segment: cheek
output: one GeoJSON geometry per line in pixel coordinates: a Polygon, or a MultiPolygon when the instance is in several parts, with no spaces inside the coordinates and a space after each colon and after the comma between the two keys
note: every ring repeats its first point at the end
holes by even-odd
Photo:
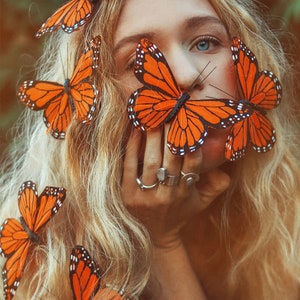
{"type": "Polygon", "coordinates": [[[203,160],[202,171],[205,172],[214,168],[218,167],[223,164],[226,160],[225,155],[225,144],[227,140],[229,132],[231,128],[226,128],[228,129],[215,130],[217,129],[209,129],[208,135],[202,147],[201,147],[203,155],[203,160]]]}
{"type": "Polygon", "coordinates": [[[117,75],[116,78],[127,99],[129,99],[129,98],[134,91],[141,87],[142,87],[142,85],[137,79],[134,74],[134,71],[132,70],[124,72],[121,72],[123,73],[117,75]]]}
{"type": "Polygon", "coordinates": [[[218,98],[226,98],[230,97],[235,99],[237,94],[237,82],[236,71],[230,55],[226,55],[226,59],[221,60],[215,64],[216,69],[209,79],[209,89],[212,94],[211,96],[218,98]]]}

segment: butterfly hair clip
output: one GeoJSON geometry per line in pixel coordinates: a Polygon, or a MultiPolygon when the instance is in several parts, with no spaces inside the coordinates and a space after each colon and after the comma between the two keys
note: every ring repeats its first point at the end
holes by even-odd
{"type": "Polygon", "coordinates": [[[66,195],[66,190],[61,187],[55,187],[47,186],[42,193],[38,196],[36,186],[36,184],[31,181],[25,181],[22,185],[18,193],[18,205],[21,215],[20,220],[9,218],[4,221],[0,228],[0,252],[6,259],[2,272],[4,292],[4,296],[6,300],[12,299],[16,292],[25,267],[26,261],[30,247],[35,243],[39,243],[39,238],[38,233],[58,211],[62,205],[66,195]]]}
{"type": "Polygon", "coordinates": [[[254,54],[240,39],[235,37],[232,42],[232,57],[236,70],[239,86],[242,94],[239,102],[249,111],[249,117],[233,125],[226,143],[225,150],[225,155],[227,159],[232,161],[242,157],[245,153],[247,148],[251,146],[256,152],[263,153],[271,150],[275,142],[275,129],[266,115],[268,110],[271,110],[279,105],[282,97],[282,87],[277,77],[272,72],[267,70],[259,71],[257,58],[254,54]]]}
{"type": "Polygon", "coordinates": [[[227,99],[190,99],[190,95],[186,92],[181,91],[163,54],[154,43],[146,39],[142,39],[138,44],[136,51],[136,59],[134,73],[136,77],[143,85],[130,96],[128,103],[128,115],[134,126],[144,131],[150,130],[161,126],[166,123],[170,123],[167,139],[167,144],[172,154],[177,155],[183,155],[194,151],[203,144],[209,127],[217,129],[225,128],[247,117],[247,113],[243,111],[243,104],[233,100],[227,99]]]}
{"type": "Polygon", "coordinates": [[[91,82],[91,78],[94,69],[98,67],[99,63],[99,54],[101,42],[101,37],[97,36],[92,39],[82,55],[81,55],[70,79],[68,77],[63,84],[57,82],[33,80],[26,81],[19,87],[18,96],[19,100],[28,107],[35,111],[44,110],[43,120],[52,136],[57,139],[64,139],[67,128],[71,121],[74,113],[77,120],[82,123],[90,123],[93,117],[95,111],[98,92],[96,88],[91,82]]]}
{"type": "Polygon", "coordinates": [[[77,30],[87,22],[91,15],[93,7],[99,0],[71,0],[65,4],[46,20],[39,29],[36,34],[36,37],[40,37],[46,33],[55,31],[61,27],[63,31],[67,33],[71,33],[77,30]]]}

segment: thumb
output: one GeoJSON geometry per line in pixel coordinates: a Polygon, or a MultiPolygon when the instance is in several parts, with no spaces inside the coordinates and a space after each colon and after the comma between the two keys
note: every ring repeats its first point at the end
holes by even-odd
{"type": "Polygon", "coordinates": [[[201,177],[205,179],[199,181],[199,182],[196,186],[197,190],[198,190],[202,206],[202,210],[203,209],[210,205],[214,199],[218,197],[220,195],[225,191],[226,191],[230,184],[230,178],[228,174],[227,174],[223,171],[219,169],[215,169],[201,175],[201,177]]]}

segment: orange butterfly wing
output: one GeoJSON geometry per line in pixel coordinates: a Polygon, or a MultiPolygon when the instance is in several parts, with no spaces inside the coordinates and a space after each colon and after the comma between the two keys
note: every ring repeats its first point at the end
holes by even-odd
{"type": "Polygon", "coordinates": [[[67,33],[71,33],[76,30],[81,26],[85,24],[87,20],[90,16],[92,11],[92,2],[96,1],[84,0],[71,0],[60,8],[50,17],[49,17],[45,23],[44,22],[38,31],[37,30],[36,36],[39,37],[48,32],[52,32],[56,30],[60,27],[67,33]]]}
{"type": "Polygon", "coordinates": [[[181,92],[170,69],[166,60],[161,52],[156,45],[143,38],[137,46],[136,55],[135,76],[144,86],[133,93],[130,98],[128,104],[128,111],[129,119],[133,122],[134,126],[143,130],[156,128],[165,123],[171,123],[170,128],[168,133],[167,144],[172,153],[176,155],[183,155],[188,152],[192,152],[202,145],[207,134],[208,127],[223,128],[245,117],[241,110],[242,104],[235,103],[228,99],[194,100],[189,100],[189,94],[181,92]]]}
{"type": "Polygon", "coordinates": [[[96,294],[100,287],[101,270],[100,269],[93,260],[85,248],[81,246],[76,246],[72,251],[70,259],[70,278],[73,295],[75,300],[90,300],[96,294]]]}
{"type": "Polygon", "coordinates": [[[166,99],[163,94],[157,91],[146,88],[142,88],[135,91],[131,96],[129,100],[128,107],[129,119],[133,122],[134,126],[143,130],[152,129],[156,128],[160,126],[164,123],[168,116],[172,111],[178,100],[172,98],[166,99]]]}
{"type": "Polygon", "coordinates": [[[232,160],[232,161],[242,157],[245,153],[246,148],[248,144],[249,136],[248,138],[249,133],[248,129],[249,119],[244,120],[237,123],[232,127],[231,132],[226,143],[225,152],[225,156],[228,160],[232,160]]]}
{"type": "Polygon", "coordinates": [[[81,56],[76,66],[71,79],[66,79],[64,85],[55,82],[45,81],[25,81],[19,88],[18,97],[21,102],[33,110],[44,110],[44,114],[43,118],[45,123],[53,137],[60,139],[64,139],[67,128],[71,121],[74,110],[76,119],[83,123],[89,123],[93,116],[95,109],[98,92],[94,85],[89,81],[94,68],[98,67],[99,61],[99,50],[101,42],[101,37],[96,37],[90,42],[89,46],[81,56]]]}
{"type": "Polygon", "coordinates": [[[210,100],[187,100],[184,105],[179,110],[172,122],[168,134],[168,145],[172,153],[176,155],[184,155],[184,153],[196,151],[195,150],[203,144],[208,131],[208,127],[219,129],[224,128],[249,116],[243,112],[243,107],[235,101],[227,99],[212,99],[210,100]]]}
{"type": "Polygon", "coordinates": [[[18,220],[10,218],[4,222],[0,229],[0,253],[4,255],[7,259],[3,269],[2,274],[4,285],[4,289],[5,299],[12,299],[16,291],[24,269],[29,248],[33,242],[38,242],[37,231],[48,222],[53,215],[57,213],[58,210],[65,198],[65,189],[53,187],[46,187],[42,194],[38,197],[35,183],[28,181],[23,183],[19,191],[18,203],[21,214],[20,223],[18,220]]]}
{"type": "Polygon", "coordinates": [[[68,126],[72,119],[73,111],[72,113],[72,108],[69,102],[69,98],[64,86],[55,82],[43,81],[38,81],[32,80],[30,81],[25,81],[19,88],[18,96],[20,101],[31,109],[36,111],[40,110],[44,110],[43,118],[45,123],[53,137],[59,139],[63,139],[65,136],[65,132],[68,126]]]}
{"type": "Polygon", "coordinates": [[[91,300],[97,293],[97,299],[114,300],[122,300],[122,296],[118,292],[111,289],[107,287],[100,287],[101,279],[101,271],[99,267],[91,257],[87,250],[83,247],[78,245],[72,249],[70,260],[70,278],[73,295],[75,300],[91,300]]]}
{"type": "Polygon", "coordinates": [[[254,150],[258,152],[266,152],[272,149],[273,146],[276,140],[275,137],[275,130],[272,125],[268,118],[262,114],[257,112],[258,111],[254,111],[252,115],[250,116],[249,121],[249,127],[248,125],[251,143],[254,150]]]}
{"type": "Polygon", "coordinates": [[[6,219],[0,228],[0,253],[8,258],[5,263],[3,268],[2,273],[4,292],[5,299],[12,299],[15,294],[21,278],[25,264],[30,244],[29,236],[20,222],[15,219],[10,218],[6,219]]]}
{"type": "Polygon", "coordinates": [[[257,59],[250,49],[238,38],[233,38],[232,54],[238,77],[239,84],[241,88],[243,98],[240,102],[247,106],[250,114],[249,120],[241,122],[244,124],[234,124],[225,148],[225,155],[229,160],[234,160],[243,156],[248,145],[251,144],[253,149],[259,152],[265,152],[270,150],[275,142],[275,131],[271,123],[266,116],[266,111],[275,108],[280,104],[282,93],[282,89],[278,78],[272,72],[265,70],[259,73],[257,59]]]}
{"type": "Polygon", "coordinates": [[[172,111],[178,100],[181,96],[181,92],[177,84],[163,55],[159,50],[156,45],[146,39],[142,39],[139,43],[136,50],[135,77],[146,86],[134,92],[131,96],[128,103],[128,114],[135,127],[138,127],[144,130],[156,128],[162,125],[172,111]]]}
{"type": "Polygon", "coordinates": [[[89,49],[86,53],[81,56],[77,65],[69,82],[69,90],[72,101],[75,108],[76,119],[83,123],[89,123],[92,119],[95,108],[97,96],[98,92],[96,88],[89,80],[89,79],[93,72],[94,56],[94,49],[89,49]]]}

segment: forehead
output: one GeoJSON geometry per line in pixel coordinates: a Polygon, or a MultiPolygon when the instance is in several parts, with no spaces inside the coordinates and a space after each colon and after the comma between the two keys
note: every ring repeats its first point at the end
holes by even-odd
{"type": "Polygon", "coordinates": [[[219,17],[208,0],[150,0],[126,0],[117,25],[117,29],[115,35],[115,43],[121,39],[128,35],[132,35],[144,32],[163,30],[168,34],[172,34],[172,30],[178,26],[181,26],[181,22],[186,19],[198,16],[209,16],[217,18],[219,17]]]}

